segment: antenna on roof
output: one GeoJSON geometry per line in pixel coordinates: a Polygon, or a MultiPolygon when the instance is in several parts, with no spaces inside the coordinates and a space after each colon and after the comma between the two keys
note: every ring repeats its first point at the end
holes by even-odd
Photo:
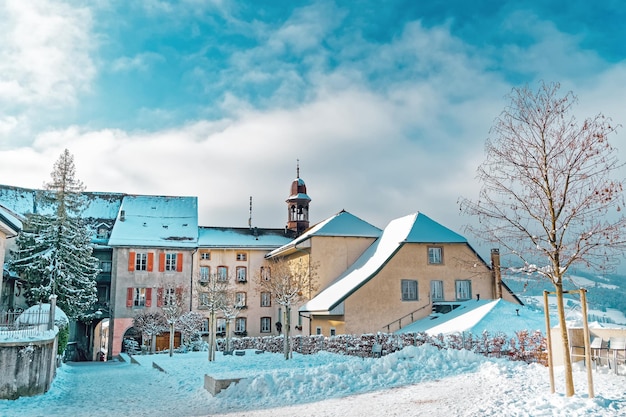
{"type": "Polygon", "coordinates": [[[252,196],[250,196],[249,203],[249,214],[248,225],[251,230],[252,228],[252,196]]]}
{"type": "Polygon", "coordinates": [[[299,178],[299,159],[297,159],[297,174],[296,178],[299,178]]]}

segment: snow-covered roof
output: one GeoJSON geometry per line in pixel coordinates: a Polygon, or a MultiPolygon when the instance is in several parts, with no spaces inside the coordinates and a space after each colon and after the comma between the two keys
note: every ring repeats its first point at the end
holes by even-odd
{"type": "MultiPolygon", "coordinates": [[[[387,262],[400,248],[405,243],[468,243],[465,238],[439,224],[421,213],[414,213],[390,222],[381,235],[357,260],[354,264],[327,287],[312,299],[300,308],[301,311],[323,313],[328,313],[378,273],[387,262]]],[[[322,229],[326,226],[321,224],[322,229]]]]}
{"type": "Polygon", "coordinates": [[[486,331],[492,334],[500,331],[508,336],[514,337],[516,331],[525,330],[539,330],[545,333],[545,318],[543,313],[523,306],[500,299],[496,300],[471,300],[457,303],[460,306],[448,313],[435,316],[429,316],[400,329],[395,333],[405,333],[424,332],[430,335],[470,332],[475,335],[479,335],[486,331]]]}
{"type": "Polygon", "coordinates": [[[22,228],[22,222],[18,219],[17,215],[8,209],[1,205],[0,206],[0,230],[8,237],[12,237],[17,235],[22,228]]]}
{"type": "MultiPolygon", "coordinates": [[[[0,203],[10,210],[19,215],[23,216],[34,213],[47,214],[54,214],[55,208],[51,205],[44,202],[37,198],[38,193],[43,193],[48,191],[1,185],[0,186],[0,203]]],[[[86,191],[81,194],[85,201],[85,209],[81,214],[82,218],[101,219],[115,219],[119,210],[124,194],[119,193],[89,192],[86,191]]]]}
{"type": "Polygon", "coordinates": [[[247,248],[263,250],[271,250],[284,245],[290,242],[291,238],[285,235],[285,229],[243,228],[215,227],[206,227],[200,226],[198,233],[198,248],[247,248]]]}
{"type": "Polygon", "coordinates": [[[136,246],[190,248],[197,246],[198,238],[197,203],[197,197],[143,196],[125,196],[120,207],[118,216],[109,239],[109,246],[136,246]]]}
{"type": "Polygon", "coordinates": [[[380,236],[382,232],[380,229],[344,210],[315,225],[308,229],[300,236],[289,243],[271,252],[267,257],[270,257],[286,253],[300,244],[314,236],[354,237],[365,237],[376,238],[380,236]]]}

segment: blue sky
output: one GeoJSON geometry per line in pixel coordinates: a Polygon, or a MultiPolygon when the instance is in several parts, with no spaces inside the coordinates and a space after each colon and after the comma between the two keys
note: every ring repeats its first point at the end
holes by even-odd
{"type": "MultiPolygon", "coordinates": [[[[311,198],[311,221],[316,222],[344,209],[382,228],[394,218],[419,211],[457,231],[470,220],[458,215],[457,198],[477,196],[479,185],[474,178],[492,122],[505,105],[511,87],[556,81],[579,97],[580,118],[601,112],[623,125],[626,121],[626,13],[620,1],[392,1],[239,1],[219,0],[141,1],[5,0],[0,5],[0,183],[39,188],[48,178],[54,162],[66,147],[74,155],[78,176],[90,190],[146,194],[199,196],[200,225],[247,226],[249,197],[253,197],[253,224],[262,227],[283,227],[286,220],[285,200],[295,175],[297,158],[311,198]]],[[[622,148],[624,134],[620,130],[613,143],[622,148]]]]}

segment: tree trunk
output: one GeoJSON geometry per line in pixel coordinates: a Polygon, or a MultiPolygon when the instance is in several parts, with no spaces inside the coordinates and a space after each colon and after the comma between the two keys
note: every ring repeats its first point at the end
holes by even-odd
{"type": "Polygon", "coordinates": [[[209,330],[208,353],[208,361],[215,361],[215,340],[216,336],[215,319],[215,313],[212,311],[209,318],[209,330]]]}
{"type": "Polygon", "coordinates": [[[284,351],[285,359],[287,360],[291,358],[290,345],[289,339],[290,329],[290,313],[291,309],[290,306],[285,306],[285,310],[284,314],[285,314],[283,330],[284,338],[284,351]]]}
{"type": "MultiPolygon", "coordinates": [[[[561,334],[563,354],[564,363],[566,396],[570,397],[574,395],[574,388],[571,359],[569,347],[569,341],[568,332],[565,320],[565,313],[562,282],[559,277],[559,281],[555,283],[557,303],[557,308],[559,320],[561,334]]],[[[551,329],[547,329],[548,332],[551,329]]]]}
{"type": "Polygon", "coordinates": [[[170,323],[170,328],[169,347],[169,355],[170,357],[173,356],[174,344],[174,334],[175,336],[174,327],[174,322],[170,323]]]}
{"type": "Polygon", "coordinates": [[[231,349],[230,345],[231,347],[230,326],[230,320],[228,319],[225,324],[225,333],[226,337],[225,348],[226,351],[230,351],[231,349]]]}

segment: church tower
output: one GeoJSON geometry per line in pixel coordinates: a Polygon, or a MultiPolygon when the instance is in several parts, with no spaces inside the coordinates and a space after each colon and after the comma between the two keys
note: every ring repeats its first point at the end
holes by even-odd
{"type": "Polygon", "coordinates": [[[297,174],[296,179],[292,182],[290,195],[286,202],[288,206],[288,220],[286,228],[288,233],[289,233],[296,237],[302,234],[309,226],[309,204],[311,199],[307,194],[305,182],[299,177],[299,160],[297,166],[297,174]]]}

